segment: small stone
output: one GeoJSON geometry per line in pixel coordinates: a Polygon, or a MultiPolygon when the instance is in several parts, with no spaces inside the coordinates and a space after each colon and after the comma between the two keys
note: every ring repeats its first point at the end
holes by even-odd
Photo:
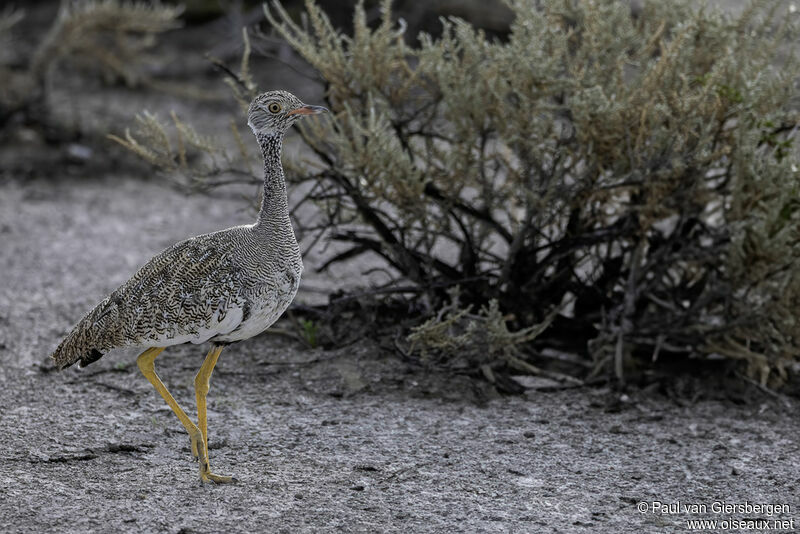
{"type": "Polygon", "coordinates": [[[302,500],[304,497],[302,493],[296,493],[294,496],[295,500],[302,500]]]}
{"type": "Polygon", "coordinates": [[[92,158],[93,153],[91,149],[87,146],[74,143],[67,146],[67,155],[71,160],[76,161],[87,161],[92,158]]]}

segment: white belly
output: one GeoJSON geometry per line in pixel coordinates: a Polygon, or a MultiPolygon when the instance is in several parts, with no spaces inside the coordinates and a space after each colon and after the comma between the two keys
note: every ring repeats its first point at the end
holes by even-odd
{"type": "Polygon", "coordinates": [[[215,337],[217,341],[231,342],[247,339],[258,335],[274,323],[286,310],[293,300],[297,292],[299,284],[299,277],[294,277],[290,280],[286,280],[284,284],[252,300],[249,312],[239,326],[228,334],[215,337]]]}
{"type": "Polygon", "coordinates": [[[290,300],[284,304],[280,302],[274,302],[261,307],[256,310],[252,310],[248,318],[239,325],[239,327],[228,335],[221,335],[215,338],[216,340],[229,342],[247,339],[255,336],[264,331],[278,319],[288,307],[290,300]]]}

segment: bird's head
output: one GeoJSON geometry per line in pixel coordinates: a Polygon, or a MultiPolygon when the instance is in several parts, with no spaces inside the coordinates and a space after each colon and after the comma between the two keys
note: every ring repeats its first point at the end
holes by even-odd
{"type": "Polygon", "coordinates": [[[295,121],[303,116],[322,113],[329,111],[321,106],[306,105],[295,96],[289,92],[277,90],[266,92],[256,97],[250,105],[248,113],[248,124],[254,133],[279,134],[284,133],[295,121]]]}

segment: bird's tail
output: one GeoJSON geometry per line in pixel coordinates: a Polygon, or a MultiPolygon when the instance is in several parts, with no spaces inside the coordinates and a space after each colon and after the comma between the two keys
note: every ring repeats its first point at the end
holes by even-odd
{"type": "Polygon", "coordinates": [[[78,362],[80,367],[84,367],[96,361],[102,357],[105,351],[100,348],[97,342],[97,336],[94,328],[92,328],[94,322],[90,319],[91,313],[80,321],[59,345],[51,356],[57,368],[62,369],[66,368],[78,362]]]}

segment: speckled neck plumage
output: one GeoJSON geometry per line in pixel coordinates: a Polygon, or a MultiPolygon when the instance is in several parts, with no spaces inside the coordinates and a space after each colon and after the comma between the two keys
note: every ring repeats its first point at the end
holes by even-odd
{"type": "Polygon", "coordinates": [[[283,133],[268,133],[260,132],[256,135],[264,160],[264,182],[262,200],[259,215],[255,227],[260,230],[273,231],[286,225],[290,225],[287,195],[284,173],[281,160],[283,133]]]}

